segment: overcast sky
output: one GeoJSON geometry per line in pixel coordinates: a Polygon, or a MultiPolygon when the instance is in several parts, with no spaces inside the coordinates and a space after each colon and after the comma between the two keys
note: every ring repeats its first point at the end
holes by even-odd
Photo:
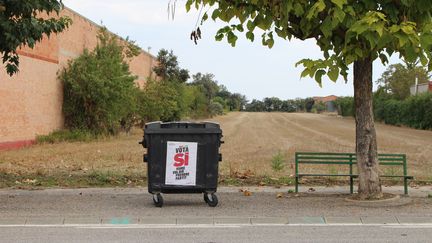
{"type": "MultiPolygon", "coordinates": [[[[231,47],[226,41],[218,42],[214,40],[215,33],[224,23],[208,20],[200,27],[203,33],[203,38],[196,46],[188,37],[195,27],[198,17],[198,11],[192,11],[187,14],[184,6],[185,0],[177,0],[175,18],[168,18],[167,7],[170,0],[63,0],[66,6],[97,23],[102,23],[113,32],[123,37],[129,37],[145,50],[150,49],[150,53],[154,55],[162,48],[173,50],[178,57],[180,66],[189,70],[193,74],[198,72],[214,74],[218,82],[225,85],[232,92],[238,92],[246,95],[250,100],[255,98],[260,99],[273,96],[285,99],[301,97],[322,96],[330,95],[347,96],[353,94],[352,75],[350,75],[348,84],[342,78],[335,83],[325,78],[321,89],[314,80],[309,78],[300,78],[302,67],[295,68],[295,63],[304,58],[321,58],[321,52],[313,40],[305,41],[294,40],[290,42],[280,39],[276,40],[275,45],[272,49],[262,46],[259,38],[253,43],[242,37],[238,40],[236,47],[231,47]]],[[[385,69],[377,60],[374,64],[373,80],[377,80],[385,69]]],[[[391,57],[391,63],[399,62],[398,57],[391,57]]]]}

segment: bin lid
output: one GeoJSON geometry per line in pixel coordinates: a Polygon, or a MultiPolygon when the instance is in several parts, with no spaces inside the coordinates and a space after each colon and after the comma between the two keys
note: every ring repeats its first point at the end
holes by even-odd
{"type": "Polygon", "coordinates": [[[146,123],[144,130],[145,134],[171,134],[186,133],[191,134],[189,133],[197,134],[206,133],[204,134],[213,133],[221,134],[222,132],[218,123],[212,122],[189,122],[185,121],[175,122],[162,122],[158,121],[154,122],[146,123]]]}

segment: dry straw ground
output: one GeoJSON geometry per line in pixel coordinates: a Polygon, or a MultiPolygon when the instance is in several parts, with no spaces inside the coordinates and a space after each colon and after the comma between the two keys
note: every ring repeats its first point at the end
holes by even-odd
{"type": "MultiPolygon", "coordinates": [[[[298,113],[231,113],[211,120],[221,123],[225,144],[221,145],[224,160],[220,165],[220,173],[228,182],[230,178],[270,178],[276,181],[281,178],[289,178],[294,172],[294,151],[338,152],[354,152],[355,144],[355,126],[354,119],[325,115],[298,113]],[[283,153],[285,160],[285,167],[280,171],[276,172],[272,169],[271,160],[278,152],[283,153]]],[[[86,143],[81,142],[37,145],[32,147],[14,151],[0,151],[0,186],[23,186],[27,185],[52,186],[119,185],[145,185],[146,166],[142,161],[143,148],[138,144],[143,135],[141,130],[135,129],[130,136],[122,135],[118,137],[86,143]]],[[[406,153],[408,158],[408,173],[415,176],[416,180],[425,182],[432,181],[432,131],[424,131],[407,128],[377,124],[378,147],[380,153],[406,153]]],[[[346,168],[323,166],[319,167],[315,166],[301,169],[336,173],[346,168]]],[[[396,174],[401,172],[391,168],[382,168],[382,174],[396,174]]]]}

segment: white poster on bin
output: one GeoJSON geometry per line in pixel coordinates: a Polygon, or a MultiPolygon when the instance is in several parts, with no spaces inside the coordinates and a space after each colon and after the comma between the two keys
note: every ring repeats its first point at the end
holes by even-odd
{"type": "Polygon", "coordinates": [[[166,172],[165,179],[165,185],[172,185],[195,186],[196,184],[196,177],[197,155],[197,143],[191,142],[178,142],[168,141],[167,144],[166,172]]]}

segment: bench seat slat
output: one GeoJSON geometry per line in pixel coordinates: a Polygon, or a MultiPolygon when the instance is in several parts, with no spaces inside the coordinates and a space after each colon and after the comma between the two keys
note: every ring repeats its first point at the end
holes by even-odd
{"type": "Polygon", "coordinates": [[[296,158],[301,159],[314,159],[331,160],[349,160],[350,158],[346,156],[342,157],[332,156],[299,156],[296,158]]]}
{"type": "Polygon", "coordinates": [[[345,165],[354,164],[349,162],[333,161],[298,161],[299,164],[336,164],[345,165]]]}
{"type": "MultiPolygon", "coordinates": [[[[323,176],[350,176],[354,178],[358,178],[358,175],[356,174],[322,174],[298,174],[298,177],[309,176],[318,176],[316,177],[323,176]]],[[[412,179],[415,177],[411,176],[395,175],[396,176],[386,175],[380,175],[380,177],[389,178],[403,178],[412,179]]]]}
{"type": "Polygon", "coordinates": [[[348,176],[357,177],[356,175],[344,174],[298,174],[298,177],[307,176],[348,176]]]}
{"type": "Polygon", "coordinates": [[[403,178],[412,179],[415,177],[411,176],[406,175],[408,176],[400,175],[382,175],[379,177],[392,178],[403,178]]]}
{"type": "Polygon", "coordinates": [[[297,152],[294,154],[299,155],[338,155],[340,156],[345,155],[350,156],[348,155],[353,155],[353,153],[328,153],[312,152],[297,152]]]}

